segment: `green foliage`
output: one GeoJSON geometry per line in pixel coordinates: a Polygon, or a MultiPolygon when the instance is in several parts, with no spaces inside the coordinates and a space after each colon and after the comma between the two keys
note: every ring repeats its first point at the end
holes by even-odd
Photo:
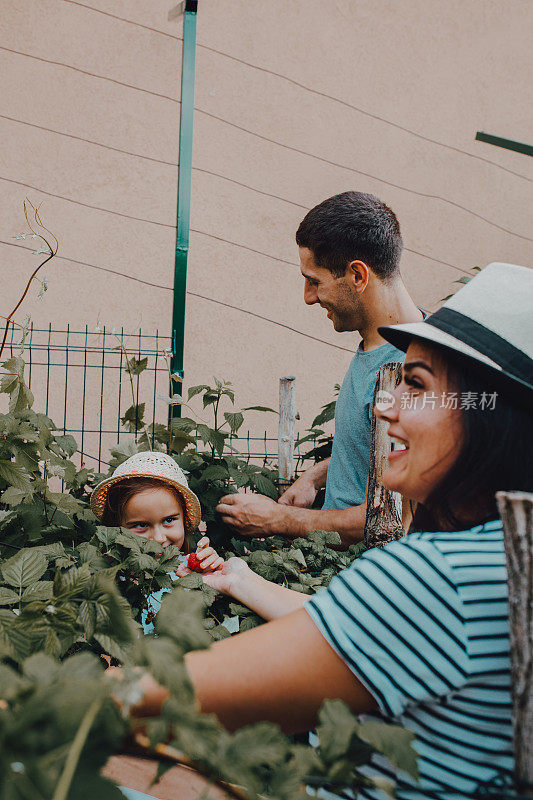
{"type": "MultiPolygon", "coordinates": [[[[261,623],[256,615],[205,585],[195,572],[173,583],[169,575],[178,565],[179,549],[162,547],[122,529],[99,526],[87,506],[89,487],[100,478],[85,468],[78,470],[71,459],[77,449],[73,437],[58,433],[50,419],[31,410],[33,399],[24,386],[22,359],[9,359],[0,388],[10,395],[10,413],[0,416],[0,656],[0,797],[10,800],[92,800],[96,796],[104,800],[122,797],[115,786],[99,774],[109,756],[120,751],[131,730],[128,709],[141,699],[138,678],[148,670],[171,694],[158,717],[146,720],[151,746],[164,741],[184,754],[207,778],[237,783],[252,798],[302,799],[306,782],[330,788],[368,784],[357,769],[377,750],[414,774],[416,765],[409,732],[375,722],[360,723],[340,701],[325,703],[320,713],[318,749],[302,745],[283,735],[277,726],[264,722],[229,734],[214,717],[200,714],[182,658],[186,653],[261,623]],[[170,586],[155,621],[155,635],[143,636],[139,620],[150,593],[170,586]],[[102,653],[124,665],[122,681],[105,677],[102,653]],[[125,713],[120,714],[113,697],[119,700],[125,713]]],[[[173,419],[171,427],[138,425],[145,405],[136,403],[123,415],[124,426],[138,434],[138,441],[123,442],[111,451],[114,466],[139,449],[175,447],[175,458],[188,473],[191,488],[199,495],[208,532],[225,555],[241,555],[258,574],[303,592],[315,592],[357,556],[360,548],[339,551],[339,535],[318,531],[304,539],[228,540],[213,511],[222,495],[246,486],[276,497],[276,471],[225,452],[226,439],[243,425],[243,414],[233,408],[235,398],[229,382],[215,381],[215,386],[192,387],[188,396],[202,395],[203,406],[213,411],[214,425],[187,418],[173,419]],[[222,411],[221,401],[231,403],[231,411],[222,411]]],[[[127,369],[131,376],[146,368],[143,360],[127,359],[127,369]]]]}
{"type": "MultiPolygon", "coordinates": [[[[144,424],[144,404],[133,404],[122,418],[122,423],[129,432],[137,433],[137,442],[126,442],[112,449],[112,463],[113,468],[137,451],[152,449],[170,451],[187,476],[190,487],[200,499],[203,521],[207,524],[206,532],[215,547],[221,547],[227,542],[227,530],[220,522],[215,512],[216,507],[223,496],[244,489],[252,489],[274,499],[278,497],[276,483],[278,476],[277,470],[265,463],[261,466],[253,464],[233,450],[230,444],[230,437],[237,434],[244,422],[244,410],[273,411],[267,407],[255,406],[241,411],[234,409],[235,397],[231,382],[215,379],[213,387],[205,383],[188,388],[187,401],[199,395],[202,401],[203,408],[211,413],[213,419],[209,422],[188,417],[173,417],[169,426],[144,424]]],[[[188,406],[181,397],[174,394],[170,380],[171,393],[166,400],[170,406],[179,405],[188,406]]]]}
{"type": "MultiPolygon", "coordinates": [[[[303,457],[303,462],[310,461],[316,463],[330,457],[332,448],[333,438],[333,433],[325,430],[323,426],[334,420],[336,403],[336,397],[340,390],[340,385],[335,383],[334,390],[334,399],[323,405],[320,412],[313,420],[310,428],[307,429],[307,433],[296,441],[296,446],[300,446],[307,442],[313,442],[313,446],[307,451],[303,457]]],[[[323,499],[323,494],[321,491],[317,496],[314,506],[321,507],[323,499]]]]}
{"type": "MultiPolygon", "coordinates": [[[[456,284],[464,285],[470,282],[474,276],[465,275],[452,282],[456,284]]],[[[452,293],[443,298],[441,298],[440,302],[443,303],[447,302],[450,298],[454,296],[455,292],[452,293]]],[[[470,269],[476,272],[480,272],[481,268],[478,266],[474,266],[470,269]]]]}

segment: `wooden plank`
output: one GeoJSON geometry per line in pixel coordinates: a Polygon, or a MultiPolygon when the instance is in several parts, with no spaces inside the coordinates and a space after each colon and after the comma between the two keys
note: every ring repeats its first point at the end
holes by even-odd
{"type": "MultiPolygon", "coordinates": [[[[400,494],[386,489],[382,483],[382,475],[388,467],[388,456],[392,449],[391,441],[387,433],[389,423],[381,420],[373,413],[371,425],[371,451],[367,495],[367,509],[364,534],[364,540],[368,547],[381,546],[405,535],[404,522],[402,524],[402,498],[400,494]]],[[[402,365],[398,363],[390,363],[382,366],[378,373],[373,396],[373,408],[378,403],[385,409],[390,401],[392,393],[400,382],[402,373],[402,365]]]]}
{"type": "Polygon", "coordinates": [[[279,384],[279,415],[278,438],[278,464],[279,474],[278,489],[280,496],[292,482],[294,474],[294,435],[296,415],[295,388],[295,376],[280,377],[279,384]]]}
{"type": "Polygon", "coordinates": [[[156,784],[152,784],[156,774],[159,761],[155,758],[145,758],[126,755],[112,756],[101,773],[121,786],[143,793],[156,800],[197,800],[208,795],[211,800],[228,800],[228,795],[220,788],[215,786],[193,769],[180,765],[172,766],[156,784]]]}
{"type": "Polygon", "coordinates": [[[499,510],[503,525],[508,577],[510,638],[514,728],[515,777],[518,791],[533,787],[533,494],[520,492],[498,492],[496,496],[499,510]]]}

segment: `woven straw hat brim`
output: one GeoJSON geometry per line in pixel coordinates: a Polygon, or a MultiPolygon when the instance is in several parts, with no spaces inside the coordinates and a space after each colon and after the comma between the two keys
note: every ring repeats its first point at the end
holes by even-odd
{"type": "Polygon", "coordinates": [[[106,506],[108,493],[110,487],[118,483],[129,479],[144,478],[148,478],[169,486],[175,489],[180,494],[184,501],[186,510],[185,517],[186,527],[188,531],[193,531],[197,529],[201,520],[201,507],[197,496],[187,487],[174,480],[165,477],[161,477],[148,472],[133,472],[109,477],[96,486],[92,493],[90,500],[91,509],[97,518],[101,520],[106,506]]]}

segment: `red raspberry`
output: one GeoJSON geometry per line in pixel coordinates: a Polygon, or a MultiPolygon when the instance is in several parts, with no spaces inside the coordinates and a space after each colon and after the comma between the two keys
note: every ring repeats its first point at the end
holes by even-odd
{"type": "Polygon", "coordinates": [[[201,564],[196,554],[197,553],[190,553],[187,558],[187,565],[190,570],[196,572],[203,572],[201,564]]]}

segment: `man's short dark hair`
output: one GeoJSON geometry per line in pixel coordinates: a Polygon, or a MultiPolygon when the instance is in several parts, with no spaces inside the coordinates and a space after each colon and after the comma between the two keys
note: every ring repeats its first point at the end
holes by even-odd
{"type": "Polygon", "coordinates": [[[327,199],[310,210],[302,221],[296,233],[296,244],[311,250],[317,266],[328,269],[337,277],[344,275],[350,261],[359,260],[367,264],[380,279],[385,280],[391,277],[398,271],[403,244],[398,221],[392,210],[374,195],[353,191],[347,191],[327,199]]]}

